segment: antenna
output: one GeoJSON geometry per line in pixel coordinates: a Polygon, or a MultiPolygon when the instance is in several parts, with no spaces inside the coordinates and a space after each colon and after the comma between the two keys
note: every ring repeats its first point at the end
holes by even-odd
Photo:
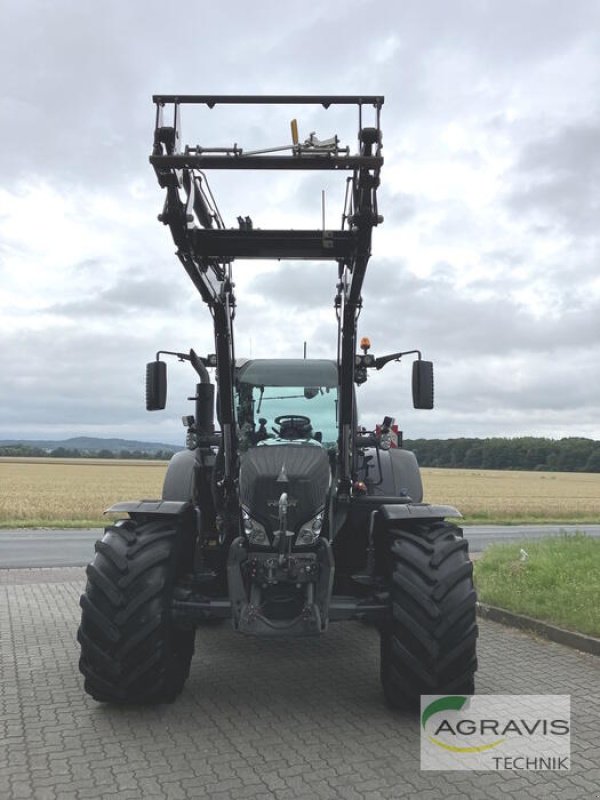
{"type": "Polygon", "coordinates": [[[307,357],[307,343],[308,342],[304,341],[303,354],[304,359],[308,358],[307,357]]]}

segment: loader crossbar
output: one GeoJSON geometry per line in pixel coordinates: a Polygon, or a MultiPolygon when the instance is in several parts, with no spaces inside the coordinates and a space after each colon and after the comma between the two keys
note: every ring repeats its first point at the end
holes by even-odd
{"type": "Polygon", "coordinates": [[[324,152],[313,155],[302,152],[290,156],[262,155],[247,155],[242,151],[224,148],[225,152],[221,154],[188,153],[177,155],[166,155],[150,156],[150,162],[156,168],[179,169],[217,169],[240,170],[244,169],[279,170],[353,170],[359,168],[375,169],[381,167],[383,161],[382,157],[340,156],[324,152]]]}
{"type": "Polygon", "coordinates": [[[228,260],[240,257],[246,259],[282,259],[319,260],[346,259],[350,258],[355,247],[355,235],[350,231],[311,230],[290,231],[268,230],[201,230],[197,229],[189,233],[191,244],[196,255],[228,260]]]}
{"type": "Polygon", "coordinates": [[[371,105],[380,109],[384,102],[384,96],[342,95],[199,95],[177,94],[161,94],[153,96],[153,102],[160,103],[204,104],[211,108],[218,104],[258,104],[262,105],[273,104],[318,104],[326,108],[332,105],[352,104],[357,105],[371,105]]]}

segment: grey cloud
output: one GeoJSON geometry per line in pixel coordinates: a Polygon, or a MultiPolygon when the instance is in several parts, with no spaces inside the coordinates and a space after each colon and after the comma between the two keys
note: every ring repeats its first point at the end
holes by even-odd
{"type": "Polygon", "coordinates": [[[101,184],[144,173],[151,144],[153,113],[150,94],[163,91],[196,92],[204,90],[210,71],[212,91],[239,92],[241,85],[257,92],[314,92],[316,87],[360,87],[360,91],[388,92],[390,103],[385,112],[409,125],[416,111],[431,113],[459,99],[473,101],[482,65],[491,77],[521,68],[557,49],[565,49],[583,35],[600,13],[588,3],[545,3],[542,11],[538,2],[521,3],[518,15],[509,8],[495,9],[457,1],[449,14],[446,3],[331,3],[288,16],[271,36],[273,20],[281,16],[281,6],[271,1],[252,6],[203,6],[191,1],[180,4],[176,18],[157,0],[148,0],[141,15],[135,5],[107,0],[100,15],[66,0],[48,4],[10,1],[5,10],[6,29],[14,33],[6,37],[0,62],[4,77],[2,109],[7,121],[7,142],[3,150],[3,174],[30,176],[34,153],[36,174],[53,174],[76,182],[85,176],[101,184]],[[431,104],[432,74],[437,68],[455,64],[457,52],[465,59],[474,80],[457,81],[431,104]],[[36,54],[29,68],[23,69],[23,53],[36,54]],[[365,36],[363,22],[369,26],[369,36],[365,36]],[[366,68],[366,64],[379,64],[377,69],[366,68]],[[377,26],[370,26],[376,11],[377,26]],[[176,28],[176,36],[164,33],[176,28]]]}
{"type": "MultiPolygon", "coordinates": [[[[483,263],[493,266],[497,264],[512,267],[517,267],[523,264],[526,259],[526,255],[522,248],[515,245],[510,246],[507,242],[505,246],[490,250],[482,251],[481,256],[483,263]]],[[[483,280],[482,285],[486,282],[483,280]]]]}
{"type": "Polygon", "coordinates": [[[337,267],[335,263],[323,262],[285,262],[277,272],[258,274],[248,287],[250,296],[247,302],[252,303],[251,295],[263,298],[266,302],[266,312],[279,315],[306,309],[320,309],[332,306],[337,284],[337,267]]]}
{"type": "MultiPolygon", "coordinates": [[[[501,280],[487,282],[488,296],[482,298],[466,289],[458,289],[443,273],[428,279],[418,278],[387,262],[373,265],[365,284],[365,307],[361,321],[361,329],[366,333],[377,329],[388,347],[393,340],[421,343],[443,354],[467,352],[487,355],[525,352],[539,354],[571,347],[587,348],[597,340],[597,322],[600,311],[600,299],[590,299],[586,305],[570,302],[571,291],[566,286],[560,309],[549,298],[547,314],[537,318],[509,296],[510,285],[501,280]]],[[[478,283],[479,290],[487,284],[481,279],[478,283]]]]}
{"type": "MultiPolygon", "coordinates": [[[[110,318],[125,313],[141,313],[147,316],[158,310],[174,314],[181,311],[182,294],[178,287],[149,276],[146,280],[125,278],[110,287],[71,301],[53,304],[45,310],[53,314],[69,317],[99,317],[110,318]]],[[[185,310],[189,310],[190,302],[186,299],[185,310]]],[[[196,291],[190,288],[190,295],[196,291]]]]}
{"type": "Polygon", "coordinates": [[[583,416],[591,412],[597,417],[600,412],[600,399],[593,384],[584,378],[588,372],[596,372],[600,367],[600,347],[591,353],[556,354],[551,358],[535,360],[528,359],[526,366],[519,358],[499,357],[490,362],[469,358],[462,365],[459,358],[454,365],[447,361],[441,365],[444,376],[443,397],[457,411],[472,409],[518,409],[524,413],[566,412],[577,408],[583,416]]]}
{"type": "MultiPolygon", "coordinates": [[[[372,424],[386,414],[396,417],[408,437],[429,436],[508,436],[522,434],[552,436],[568,435],[565,431],[574,430],[579,435],[595,436],[600,422],[600,402],[593,384],[585,380],[590,361],[587,357],[557,357],[537,363],[530,361],[524,371],[522,363],[510,358],[495,358],[493,362],[457,354],[453,360],[435,361],[436,407],[432,413],[412,410],[410,395],[410,363],[413,357],[408,357],[399,364],[390,364],[380,373],[375,373],[359,391],[359,402],[363,419],[372,424]]],[[[600,350],[590,359],[596,370],[600,367],[600,350]]]]}
{"type": "Polygon", "coordinates": [[[384,189],[380,194],[379,207],[383,214],[385,223],[401,226],[412,222],[424,205],[421,199],[413,194],[402,192],[389,192],[384,189]]]}
{"type": "Polygon", "coordinates": [[[522,154],[518,166],[524,171],[533,172],[549,170],[583,175],[585,167],[591,167],[595,172],[600,165],[600,125],[583,124],[578,126],[570,125],[546,138],[530,143],[522,154]]]}
{"type": "Polygon", "coordinates": [[[55,326],[39,332],[20,332],[5,336],[3,351],[0,357],[0,372],[11,378],[0,383],[0,431],[47,430],[53,426],[58,430],[95,429],[99,431],[127,426],[137,430],[168,420],[167,428],[178,431],[177,414],[188,413],[190,404],[185,400],[194,384],[194,373],[189,369],[174,363],[170,370],[170,409],[150,417],[144,410],[144,365],[159,347],[145,335],[132,329],[125,335],[108,330],[103,333],[55,326]]]}
{"type": "MultiPolygon", "coordinates": [[[[151,148],[154,111],[150,95],[162,92],[197,93],[207,89],[206,75],[210,72],[210,91],[239,94],[241,83],[255,92],[274,93],[291,55],[289,49],[282,58],[275,51],[278,40],[298,34],[322,13],[306,9],[295,17],[295,23],[271,38],[265,34],[282,9],[273,2],[251,7],[238,5],[235,13],[223,6],[204,7],[194,2],[183,2],[175,19],[158,0],[148,0],[141,15],[136,7],[108,0],[99,15],[64,0],[51,5],[11,2],[5,12],[6,24],[15,34],[5,40],[0,62],[5,80],[2,109],[7,121],[7,141],[3,151],[3,175],[31,176],[32,154],[36,154],[35,173],[55,175],[63,181],[95,180],[99,186],[148,171],[147,158],[151,148]],[[22,69],[23,53],[35,53],[36,68],[22,69]],[[164,33],[172,26],[178,30],[173,37],[164,33]],[[273,59],[278,58],[280,70],[273,72],[273,59]]],[[[302,81],[313,92],[316,77],[313,48],[305,52],[308,68],[303,74],[295,68],[295,79],[282,90],[288,93],[301,90],[302,81]]],[[[218,132],[226,125],[212,113],[209,125],[218,132]]],[[[244,128],[252,142],[252,116],[244,128]]],[[[264,121],[256,119],[254,128],[264,132],[264,121]]],[[[239,125],[232,127],[235,135],[240,136],[239,125]]],[[[321,32],[328,26],[319,22],[321,32]]]]}
{"type": "MultiPolygon", "coordinates": [[[[588,108],[564,121],[574,106],[550,77],[560,68],[571,74],[574,97],[582,76],[580,54],[593,67],[600,8],[586,1],[527,0],[519,5],[457,2],[339,0],[288,14],[273,0],[257,4],[210,5],[184,0],[174,13],[156,0],[148,0],[141,15],[136,5],[106,0],[100,14],[69,1],[8,0],[3,11],[8,31],[0,57],[3,76],[0,110],[5,138],[0,160],[4,185],[11,191],[41,179],[66,196],[75,188],[118,198],[127,212],[132,178],[146,196],[135,207],[151,206],[146,224],[126,223],[133,245],[109,266],[93,254],[64,271],[79,278],[51,308],[58,322],[39,334],[23,328],[7,336],[0,356],[5,379],[0,389],[2,422],[13,430],[27,420],[41,427],[99,428],[180,432],[173,418],[189,394],[194,378],[180,367],[171,369],[171,410],[148,417],[143,410],[143,364],[158,348],[213,350],[210,317],[175,259],[169,233],[147,235],[163,200],[148,162],[154,118],[152,92],[292,93],[343,92],[384,93],[383,128],[386,163],[380,197],[385,229],[404,234],[414,224],[425,249],[436,247],[430,278],[413,277],[405,254],[385,258],[376,237],[358,332],[371,335],[377,353],[419,347],[438,364],[438,412],[430,415],[410,411],[408,365],[391,365],[360,390],[366,416],[400,409],[411,422],[411,435],[463,435],[560,430],[560,422],[582,433],[600,429],[600,415],[593,394],[599,364],[597,326],[600,306],[589,281],[596,274],[600,124],[588,108]],[[480,209],[461,201],[458,178],[455,201],[440,203],[386,179],[387,167],[411,159],[415,168],[452,159],[454,169],[514,161],[503,176],[504,194],[480,209]],[[467,244],[487,276],[467,279],[451,249],[467,244]],[[467,143],[461,151],[445,149],[442,132],[454,121],[467,132],[467,143]],[[538,295],[538,317],[516,300],[517,290],[538,295]],[[546,244],[556,246],[558,255],[535,259],[546,244]]],[[[335,354],[335,264],[282,264],[278,272],[239,279],[236,337],[239,355],[300,354],[305,339],[311,356],[335,354]]],[[[183,139],[204,144],[279,145],[289,139],[289,117],[298,114],[302,135],[339,133],[354,144],[357,125],[332,110],[283,108],[270,110],[183,109],[183,139]]],[[[263,228],[275,213],[293,221],[299,213],[319,224],[322,175],[287,182],[282,175],[209,175],[228,227],[238,214],[249,214],[263,228]]],[[[331,182],[326,195],[329,225],[341,214],[343,183],[331,182]]]]}
{"type": "Polygon", "coordinates": [[[22,332],[5,337],[5,349],[2,356],[2,373],[11,377],[0,386],[0,407],[3,424],[33,418],[36,423],[55,422],[88,422],[93,419],[115,417],[119,421],[132,414],[132,402],[135,384],[141,385],[141,370],[137,379],[130,376],[130,356],[137,357],[142,364],[143,342],[132,335],[126,342],[114,337],[109,333],[101,334],[56,327],[38,332],[22,332]]]}
{"type": "Polygon", "coordinates": [[[596,236],[600,211],[600,124],[570,125],[543,138],[530,142],[523,150],[514,170],[515,186],[508,196],[509,206],[517,213],[525,212],[539,218],[543,215],[548,215],[572,233],[596,236]]]}
{"type": "MultiPolygon", "coordinates": [[[[458,288],[455,281],[456,270],[451,264],[438,264],[430,277],[420,278],[411,273],[402,261],[396,262],[373,257],[364,284],[364,306],[360,320],[360,330],[392,351],[414,346],[433,349],[443,356],[462,353],[477,354],[481,357],[497,354],[505,356],[525,352],[538,356],[569,348],[588,348],[597,340],[597,321],[600,315],[600,299],[578,297],[577,287],[565,287],[559,306],[552,295],[547,298],[547,314],[536,316],[511,297],[512,282],[501,277],[486,280],[481,278],[470,287],[458,288]]],[[[302,314],[329,309],[334,321],[332,305],[337,278],[334,265],[307,262],[286,264],[276,272],[257,275],[240,300],[240,315],[246,314],[262,325],[272,325],[289,311],[296,326],[302,323],[302,314]],[[253,308],[252,297],[261,298],[261,306],[253,308]]]]}

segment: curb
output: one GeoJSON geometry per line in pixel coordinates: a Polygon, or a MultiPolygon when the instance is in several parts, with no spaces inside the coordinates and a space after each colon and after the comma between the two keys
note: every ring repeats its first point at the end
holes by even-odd
{"type": "Polygon", "coordinates": [[[556,643],[600,657],[600,639],[594,637],[564,629],[536,619],[499,608],[477,602],[477,614],[483,618],[522,630],[532,632],[556,643]]]}

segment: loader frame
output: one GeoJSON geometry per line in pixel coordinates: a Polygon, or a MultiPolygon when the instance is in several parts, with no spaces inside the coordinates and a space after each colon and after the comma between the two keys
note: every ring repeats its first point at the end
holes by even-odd
{"type": "Polygon", "coordinates": [[[242,95],[155,95],[156,115],[153,152],[150,158],[160,185],[166,189],[166,199],[160,220],[170,228],[179,259],[213,316],[224,458],[224,490],[227,501],[234,502],[238,447],[234,411],[234,383],[235,355],[233,326],[236,304],[230,267],[235,259],[302,259],[335,261],[338,265],[338,283],[334,302],[338,321],[338,357],[340,404],[337,476],[337,501],[344,504],[350,500],[353,460],[354,388],[357,319],[362,305],[361,291],[371,252],[372,229],[383,220],[377,209],[377,192],[380,170],[383,163],[380,117],[384,100],[383,96],[289,95],[256,96],[242,95]],[[293,144],[286,155],[265,152],[247,155],[236,145],[230,148],[181,147],[181,106],[190,104],[204,105],[211,109],[220,104],[318,104],[326,109],[336,105],[355,105],[358,113],[358,155],[352,155],[337,146],[320,149],[293,144]],[[204,171],[221,169],[286,170],[335,170],[349,173],[341,230],[257,230],[250,221],[241,221],[239,230],[225,228],[207,183],[204,171]],[[373,127],[362,126],[366,109],[372,110],[373,127]],[[172,124],[165,124],[165,116],[170,113],[172,124]]]}

